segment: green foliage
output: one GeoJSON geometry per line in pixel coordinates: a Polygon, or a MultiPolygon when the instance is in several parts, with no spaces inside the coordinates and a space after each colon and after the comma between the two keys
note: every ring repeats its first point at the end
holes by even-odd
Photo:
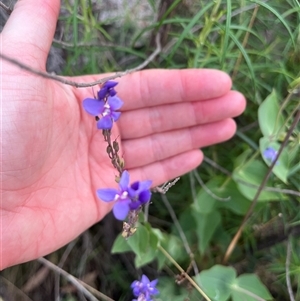
{"type": "Polygon", "coordinates": [[[282,115],[281,115],[278,97],[274,89],[271,94],[265,99],[259,107],[258,112],[258,119],[260,128],[263,136],[268,137],[275,139],[280,136],[280,131],[284,130],[284,120],[282,115]]]}
{"type": "MultiPolygon", "coordinates": [[[[234,180],[238,182],[238,188],[240,191],[247,199],[252,200],[257,192],[258,188],[260,184],[263,180],[266,174],[268,169],[262,161],[251,159],[244,165],[234,171],[233,176],[234,180]],[[252,184],[254,186],[249,186],[252,184]]],[[[281,195],[277,193],[269,191],[263,191],[260,195],[258,199],[260,201],[267,201],[278,200],[283,199],[281,195]]],[[[271,181],[272,180],[268,180],[267,186],[272,186],[271,181]]]]}
{"type": "Polygon", "coordinates": [[[216,265],[208,270],[202,272],[198,275],[194,277],[197,283],[201,286],[211,299],[213,301],[227,301],[231,297],[233,301],[238,301],[243,300],[248,301],[267,300],[271,300],[273,299],[267,289],[258,278],[255,274],[244,274],[236,278],[236,272],[233,268],[229,267],[225,267],[220,265],[216,265]]]}
{"type": "MultiPolygon", "coordinates": [[[[299,211],[300,169],[299,157],[300,134],[297,126],[291,134],[265,186],[260,188],[272,162],[264,157],[264,151],[270,146],[278,153],[299,108],[300,88],[299,68],[300,64],[300,5],[298,0],[252,1],[248,0],[184,1],[173,1],[160,17],[144,18],[141,27],[137,16],[129,12],[124,18],[120,16],[101,18],[101,11],[96,7],[106,1],[73,1],[65,0],[57,32],[62,41],[56,40],[53,45],[62,50],[65,61],[64,74],[69,76],[117,71],[135,67],[145,60],[155,47],[153,41],[158,30],[163,37],[163,51],[147,68],[216,68],[226,71],[233,79],[233,89],[243,92],[248,102],[246,112],[236,119],[238,130],[237,135],[229,141],[203,150],[207,160],[198,169],[185,177],[169,190],[166,195],[172,207],[172,214],[155,193],[149,209],[148,222],[140,221],[135,235],[127,239],[112,231],[101,230],[103,225],[91,229],[88,236],[97,238],[87,249],[85,243],[78,243],[68,258],[68,267],[76,275],[93,272],[97,274],[97,284],[105,294],[112,296],[118,300],[130,300],[129,285],[136,276],[146,271],[150,279],[159,276],[160,293],[156,300],[201,300],[200,293],[185,279],[181,285],[175,284],[173,277],[180,273],[159,249],[163,247],[173,259],[192,275],[197,272],[191,264],[192,258],[201,272],[193,277],[201,289],[214,301],[289,300],[286,281],[286,233],[291,233],[292,251],[290,262],[290,275],[295,300],[300,300],[299,239],[292,233],[297,233],[300,219],[299,211]],[[229,259],[229,265],[236,267],[220,266],[228,246],[237,232],[257,193],[261,188],[261,192],[244,229],[229,259]],[[115,240],[112,248],[104,237],[115,240]],[[114,255],[114,259],[110,259],[110,250],[114,255]],[[200,182],[194,174],[201,175],[200,182]],[[276,239],[283,236],[281,242],[276,239]],[[93,250],[85,254],[86,249],[93,250]]],[[[151,11],[156,14],[162,9],[156,1],[148,0],[151,11]]],[[[25,284],[25,275],[23,280],[16,278],[15,282],[22,288],[25,284]]],[[[54,255],[57,260],[64,255],[61,250],[54,255]]],[[[63,300],[78,300],[72,295],[67,295],[63,300]]],[[[28,280],[33,276],[29,267],[28,280]]]]}
{"type": "Polygon", "coordinates": [[[126,239],[120,234],[118,236],[113,245],[112,250],[111,249],[112,254],[121,253],[131,251],[136,255],[135,259],[135,263],[136,269],[154,260],[156,256],[157,248],[159,239],[163,240],[163,237],[159,230],[160,229],[152,229],[149,225],[143,226],[145,225],[139,225],[138,230],[135,234],[126,239]]]}
{"type": "MultiPolygon", "coordinates": [[[[189,179],[177,183],[167,194],[179,222],[171,219],[156,195],[150,209],[149,223],[141,222],[135,235],[126,240],[119,234],[112,249],[112,253],[129,252],[135,256],[134,264],[137,269],[146,265],[155,266],[158,271],[166,271],[170,274],[171,263],[158,248],[163,247],[174,260],[185,267],[189,266],[191,262],[187,245],[190,246],[196,263],[202,271],[194,277],[199,286],[207,293],[212,300],[248,300],[272,300],[270,289],[277,300],[287,298],[286,290],[280,290],[280,286],[267,288],[269,282],[268,277],[264,278],[258,267],[262,264],[265,271],[269,269],[269,250],[256,250],[263,242],[261,237],[269,237],[262,229],[258,237],[255,228],[274,223],[273,232],[281,226],[288,227],[293,220],[297,219],[299,200],[294,192],[299,190],[299,130],[295,129],[285,145],[264,187],[260,187],[270,169],[272,161],[264,156],[265,149],[272,148],[275,152],[279,151],[295,116],[298,104],[300,51],[300,7],[298,1],[226,1],[195,1],[187,8],[179,1],[175,1],[165,11],[160,19],[143,28],[132,37],[126,36],[133,42],[120,45],[114,49],[114,58],[118,61],[118,53],[123,53],[132,57],[131,63],[127,67],[135,66],[145,58],[143,46],[140,51],[134,47],[147,35],[155,30],[162,30],[166,39],[165,50],[151,67],[170,68],[219,68],[232,75],[234,88],[240,91],[247,97],[248,106],[244,115],[238,118],[238,135],[229,142],[205,150],[205,154],[209,160],[196,172],[199,177],[201,171],[201,181],[191,172],[189,179]],[[234,268],[219,265],[229,244],[245,217],[257,193],[259,194],[251,216],[231,257],[231,263],[238,265],[247,253],[251,253],[253,264],[249,263],[245,269],[239,272],[239,276],[234,268]],[[174,225],[161,228],[159,224],[166,221],[174,225]],[[281,222],[275,217],[279,214],[284,215],[281,222]]],[[[161,300],[192,298],[190,300],[199,300],[199,292],[186,285],[179,287],[169,278],[160,277],[161,300]]],[[[281,259],[284,267],[285,253],[275,255],[281,259]]],[[[150,0],[151,7],[155,11],[158,7],[150,0]]],[[[99,68],[105,72],[104,66],[108,66],[106,62],[99,68]]],[[[271,248],[276,250],[278,246],[276,241],[271,248]]],[[[114,64],[111,69],[117,69],[119,64],[114,64]]]]}

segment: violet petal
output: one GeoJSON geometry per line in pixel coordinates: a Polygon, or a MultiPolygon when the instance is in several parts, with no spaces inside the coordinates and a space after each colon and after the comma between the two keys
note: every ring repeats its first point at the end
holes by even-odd
{"type": "Polygon", "coordinates": [[[129,180],[130,178],[129,174],[127,170],[124,170],[121,176],[119,183],[120,188],[124,191],[127,190],[129,184],[129,180]]]}
{"type": "Polygon", "coordinates": [[[120,109],[124,103],[119,97],[115,96],[109,96],[107,102],[108,100],[108,103],[111,109],[115,111],[116,110],[120,109]]]}
{"type": "Polygon", "coordinates": [[[87,98],[83,100],[83,107],[85,110],[85,111],[94,116],[96,116],[100,114],[103,110],[104,102],[93,98],[87,98]]]}
{"type": "Polygon", "coordinates": [[[116,219],[120,220],[124,220],[128,214],[129,210],[130,210],[129,205],[130,201],[131,202],[128,198],[128,200],[117,201],[114,206],[113,209],[113,213],[116,219]]]}
{"type": "Polygon", "coordinates": [[[141,203],[141,204],[145,204],[146,203],[150,200],[151,196],[151,192],[149,190],[145,190],[143,191],[139,194],[139,198],[138,198],[141,203]]]}
{"type": "Polygon", "coordinates": [[[132,201],[129,205],[131,210],[136,210],[137,209],[142,205],[141,202],[137,201],[132,201]]]}
{"type": "Polygon", "coordinates": [[[117,84],[118,86],[118,82],[110,80],[106,82],[105,83],[103,86],[103,87],[107,87],[109,89],[114,88],[117,84]]]}
{"type": "Polygon", "coordinates": [[[103,117],[97,122],[97,127],[98,129],[107,130],[112,128],[113,123],[112,118],[108,115],[103,117]]]}
{"type": "Polygon", "coordinates": [[[145,275],[143,273],[141,280],[141,282],[145,285],[147,285],[149,282],[150,284],[150,282],[149,278],[145,275]]]}
{"type": "Polygon", "coordinates": [[[152,185],[152,181],[151,180],[147,180],[145,181],[141,181],[139,186],[139,190],[145,190],[150,189],[151,185],[152,185]]]}
{"type": "Polygon", "coordinates": [[[118,191],[115,189],[105,188],[107,189],[99,189],[97,190],[97,194],[98,198],[105,202],[110,202],[114,200],[116,195],[117,195],[118,191]]]}
{"type": "Polygon", "coordinates": [[[114,121],[117,121],[119,118],[121,114],[121,112],[112,112],[111,115],[114,121]]]}
{"type": "Polygon", "coordinates": [[[109,93],[110,96],[115,96],[117,93],[115,89],[110,89],[108,93],[109,93]]]}

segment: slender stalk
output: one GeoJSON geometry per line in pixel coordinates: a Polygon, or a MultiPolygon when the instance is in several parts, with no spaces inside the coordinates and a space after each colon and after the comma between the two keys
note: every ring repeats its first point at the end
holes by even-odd
{"type": "Polygon", "coordinates": [[[186,251],[190,257],[192,266],[193,266],[194,272],[194,273],[196,276],[199,272],[198,267],[194,259],[194,255],[189,245],[185,234],[181,226],[173,209],[168,199],[165,194],[161,194],[161,198],[162,198],[164,204],[168,210],[171,217],[177,230],[178,231],[186,251]]]}
{"type": "Polygon", "coordinates": [[[275,159],[272,163],[267,172],[260,186],[259,187],[250,207],[247,212],[238,230],[228,247],[223,260],[223,264],[226,264],[234,249],[244,229],[244,228],[256,205],[259,197],[270,176],[275,165],[284,148],[288,142],[289,139],[298,123],[300,119],[300,110],[299,110],[287,134],[286,135],[284,140],[277,154],[275,159]]]}
{"type": "Polygon", "coordinates": [[[0,7],[5,10],[8,15],[10,15],[12,13],[12,9],[7,6],[1,1],[0,2],[0,7]]]}
{"type": "Polygon", "coordinates": [[[295,301],[295,299],[292,288],[290,276],[290,264],[292,248],[291,243],[291,237],[289,237],[287,244],[287,252],[285,268],[286,272],[286,279],[287,287],[290,299],[290,301],[295,301]]]}
{"type": "Polygon", "coordinates": [[[93,291],[94,295],[97,291],[97,295],[105,301],[115,301],[93,288],[78,279],[64,270],[60,268],[46,259],[41,257],[42,258],[37,259],[37,261],[41,263],[45,266],[46,266],[53,271],[62,275],[63,276],[70,282],[91,301],[99,301],[89,290],[93,291]]]}
{"type": "Polygon", "coordinates": [[[115,79],[132,73],[144,69],[161,51],[160,37],[159,33],[156,37],[157,48],[155,50],[143,63],[132,69],[122,72],[115,73],[115,74],[98,80],[93,82],[85,83],[80,83],[69,80],[64,77],[55,75],[32,68],[15,59],[10,57],[6,54],[0,53],[0,58],[17,66],[29,72],[45,78],[51,79],[59,82],[63,84],[70,85],[79,88],[91,87],[96,85],[100,85],[106,82],[106,81],[115,79]]]}
{"type": "Polygon", "coordinates": [[[208,301],[212,301],[199,286],[185,271],[172,257],[163,247],[159,245],[158,248],[166,257],[167,259],[171,261],[171,262],[184,276],[199,293],[208,301]]]}

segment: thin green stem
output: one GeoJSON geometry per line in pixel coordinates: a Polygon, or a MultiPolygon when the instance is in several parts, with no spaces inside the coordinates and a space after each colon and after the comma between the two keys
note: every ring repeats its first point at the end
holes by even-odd
{"type": "Polygon", "coordinates": [[[207,301],[211,301],[211,300],[199,286],[185,271],[173,258],[163,247],[159,245],[158,248],[165,256],[184,276],[191,284],[207,301]]]}

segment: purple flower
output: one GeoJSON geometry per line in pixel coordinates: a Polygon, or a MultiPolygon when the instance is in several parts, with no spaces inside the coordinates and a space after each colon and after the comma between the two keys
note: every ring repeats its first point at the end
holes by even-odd
{"type": "Polygon", "coordinates": [[[116,96],[108,96],[107,101],[95,99],[93,98],[88,98],[84,99],[83,104],[84,109],[90,114],[94,116],[102,115],[102,116],[97,122],[97,128],[100,129],[106,130],[107,129],[111,129],[114,122],[118,120],[121,114],[122,113],[115,111],[119,109],[120,109],[123,104],[123,101],[116,96]]]}
{"type": "Polygon", "coordinates": [[[114,87],[119,83],[115,81],[107,81],[107,83],[106,81],[98,92],[98,98],[99,100],[103,100],[106,96],[114,96],[118,93],[114,90],[114,87]]]}
{"type": "MultiPolygon", "coordinates": [[[[264,158],[267,160],[271,161],[273,163],[276,157],[278,152],[273,148],[272,147],[268,147],[268,149],[267,147],[263,153],[264,158]]],[[[276,165],[278,163],[277,161],[276,165]]]]}
{"type": "Polygon", "coordinates": [[[136,182],[129,186],[129,173],[125,170],[122,174],[119,183],[119,189],[109,189],[111,188],[97,190],[97,195],[102,201],[107,202],[116,201],[113,208],[113,213],[115,217],[119,220],[124,220],[128,214],[130,210],[135,210],[150,200],[151,194],[149,189],[153,181],[144,181],[136,182]]]}
{"type": "Polygon", "coordinates": [[[159,279],[156,279],[150,282],[149,278],[145,275],[142,275],[141,281],[135,280],[131,285],[132,290],[133,288],[133,293],[136,298],[137,296],[137,299],[133,299],[132,301],[152,301],[151,296],[159,294],[159,292],[156,288],[157,283],[159,279]]]}

